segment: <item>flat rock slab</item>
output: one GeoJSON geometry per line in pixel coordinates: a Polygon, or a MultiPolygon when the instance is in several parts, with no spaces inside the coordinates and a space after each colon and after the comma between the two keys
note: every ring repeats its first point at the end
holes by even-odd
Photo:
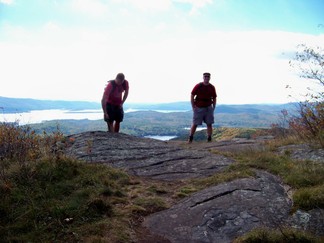
{"type": "MultiPolygon", "coordinates": [[[[204,150],[214,150],[228,152],[249,151],[261,151],[265,150],[265,145],[264,145],[266,141],[273,139],[273,137],[271,136],[261,136],[254,139],[240,138],[235,138],[228,140],[224,140],[214,141],[211,143],[194,142],[191,144],[186,147],[201,149],[204,150]]],[[[171,141],[176,143],[178,141],[171,141]]]]}
{"type": "Polygon", "coordinates": [[[266,226],[276,228],[288,219],[291,207],[291,203],[287,196],[283,187],[277,177],[265,172],[257,171],[257,178],[249,178],[236,180],[231,182],[208,188],[193,195],[183,200],[169,209],[154,214],[147,217],[144,222],[144,226],[150,229],[153,233],[164,237],[173,242],[179,243],[202,242],[232,242],[235,238],[244,234],[257,227],[266,226]]]}
{"type": "MultiPolygon", "coordinates": [[[[240,179],[208,188],[194,194],[168,209],[151,215],[145,218],[143,225],[149,230],[150,234],[170,242],[180,243],[201,242],[230,242],[257,227],[269,227],[277,228],[285,225],[304,230],[309,230],[319,235],[323,235],[323,209],[318,209],[307,212],[299,211],[289,216],[292,204],[280,180],[275,176],[263,171],[256,171],[257,177],[240,179]]],[[[90,163],[102,163],[118,168],[124,169],[131,174],[161,180],[177,180],[204,177],[220,172],[235,161],[223,156],[208,152],[215,149],[227,151],[232,150],[236,151],[242,149],[264,149],[257,141],[247,141],[243,140],[193,144],[182,146],[184,143],[174,142],[164,142],[147,138],[140,138],[120,133],[109,133],[101,131],[92,131],[68,136],[65,145],[68,154],[90,163]]],[[[147,242],[157,242],[155,241],[143,241],[147,242]]]]}
{"type": "Polygon", "coordinates": [[[295,145],[289,145],[280,147],[278,150],[280,154],[289,154],[292,159],[297,160],[307,160],[315,162],[324,163],[324,149],[320,148],[313,148],[309,145],[307,144],[299,144],[295,145]]]}
{"type": "Polygon", "coordinates": [[[174,144],[147,138],[140,138],[120,133],[110,133],[102,131],[93,131],[72,135],[68,137],[68,145],[67,152],[79,159],[84,160],[88,162],[101,163],[113,166],[113,167],[126,169],[130,174],[149,177],[153,179],[168,180],[174,180],[203,177],[211,175],[222,170],[234,162],[233,160],[221,155],[217,155],[206,151],[182,148],[174,144]]]}

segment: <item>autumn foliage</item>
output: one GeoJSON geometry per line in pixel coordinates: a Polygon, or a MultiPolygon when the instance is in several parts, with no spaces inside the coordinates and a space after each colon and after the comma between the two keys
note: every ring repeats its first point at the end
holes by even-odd
{"type": "Polygon", "coordinates": [[[315,141],[324,147],[324,51],[321,47],[311,48],[304,45],[300,45],[294,61],[290,61],[291,66],[297,69],[301,78],[305,79],[305,81],[312,81],[316,88],[308,88],[306,93],[304,96],[305,100],[298,102],[298,115],[290,118],[289,123],[289,127],[291,128],[303,139],[315,141]]]}

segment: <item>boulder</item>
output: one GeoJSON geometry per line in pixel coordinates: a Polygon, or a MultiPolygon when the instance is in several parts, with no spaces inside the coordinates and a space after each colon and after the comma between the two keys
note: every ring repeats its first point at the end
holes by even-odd
{"type": "Polygon", "coordinates": [[[324,163],[324,149],[322,148],[315,148],[311,146],[308,144],[292,144],[294,145],[289,145],[283,146],[278,149],[279,154],[288,154],[292,159],[302,161],[307,161],[305,160],[312,161],[318,163],[324,163]]]}
{"type": "Polygon", "coordinates": [[[182,243],[197,242],[232,242],[235,238],[244,234],[250,231],[254,228],[263,226],[275,228],[285,223],[288,218],[292,203],[287,196],[284,187],[278,178],[266,172],[257,171],[257,177],[241,179],[211,187],[196,193],[168,209],[149,216],[145,219],[144,224],[152,232],[168,239],[172,242],[182,243]]]}
{"type": "Polygon", "coordinates": [[[300,230],[308,231],[316,235],[320,236],[324,236],[324,210],[320,208],[316,208],[318,209],[313,209],[308,211],[300,210],[298,210],[292,214],[288,221],[289,221],[289,225],[294,228],[300,230]]]}

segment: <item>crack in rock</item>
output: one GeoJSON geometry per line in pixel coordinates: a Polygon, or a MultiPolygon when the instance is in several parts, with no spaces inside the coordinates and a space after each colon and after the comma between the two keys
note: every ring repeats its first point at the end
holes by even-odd
{"type": "Polygon", "coordinates": [[[280,180],[269,173],[256,170],[257,178],[249,178],[239,179],[226,183],[211,187],[195,193],[189,197],[184,199],[177,204],[166,210],[156,213],[145,218],[143,225],[147,227],[153,233],[163,236],[172,242],[176,243],[181,242],[219,242],[230,243],[237,237],[242,235],[257,227],[265,226],[270,227],[278,227],[278,223],[284,223],[289,217],[292,204],[288,201],[285,192],[280,185],[280,180]]]}
{"type": "Polygon", "coordinates": [[[194,158],[187,156],[189,157],[184,157],[172,158],[165,160],[159,161],[148,165],[137,167],[135,168],[137,169],[148,168],[154,166],[160,165],[168,162],[175,162],[185,160],[198,160],[202,158],[203,157],[198,158],[194,158]]]}
{"type": "Polygon", "coordinates": [[[190,206],[190,208],[193,208],[200,205],[215,199],[220,197],[225,196],[232,193],[236,191],[248,191],[259,192],[262,190],[250,189],[235,189],[227,191],[226,191],[222,193],[218,194],[203,200],[195,203],[195,204],[190,206]]]}

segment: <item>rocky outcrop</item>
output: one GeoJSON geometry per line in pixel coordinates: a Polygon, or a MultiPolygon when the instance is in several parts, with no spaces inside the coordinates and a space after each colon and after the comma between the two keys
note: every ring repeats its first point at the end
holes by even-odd
{"type": "Polygon", "coordinates": [[[300,230],[308,231],[316,235],[324,236],[324,209],[318,208],[309,211],[299,210],[293,213],[293,214],[288,220],[289,225],[294,228],[300,230]]]}
{"type": "Polygon", "coordinates": [[[259,137],[254,139],[240,138],[235,138],[228,140],[215,141],[215,142],[209,144],[205,144],[203,143],[199,146],[203,147],[205,149],[211,149],[215,150],[228,152],[248,150],[255,150],[260,151],[264,150],[264,142],[274,138],[271,136],[261,136],[259,137]]]}
{"type": "Polygon", "coordinates": [[[313,148],[309,145],[305,144],[296,144],[294,145],[289,145],[280,147],[278,151],[281,154],[285,154],[289,155],[292,159],[304,161],[307,160],[320,163],[324,163],[324,149],[320,148],[313,148]]]}
{"type": "Polygon", "coordinates": [[[123,168],[133,175],[151,177],[149,178],[164,180],[172,180],[194,178],[206,176],[213,174],[222,170],[234,161],[221,155],[212,154],[207,151],[189,150],[183,149],[178,146],[157,140],[146,138],[139,138],[124,134],[118,133],[109,133],[101,131],[94,131],[73,135],[68,137],[69,141],[73,141],[67,151],[79,159],[89,162],[103,163],[118,168],[123,168]]]}
{"type": "Polygon", "coordinates": [[[182,201],[167,210],[152,215],[147,218],[144,223],[152,232],[163,236],[173,242],[182,243],[197,242],[230,242],[237,237],[248,232],[254,228],[264,226],[276,228],[284,223],[289,217],[289,213],[291,206],[291,202],[288,198],[285,191],[277,177],[265,172],[257,171],[257,178],[249,178],[237,180],[227,183],[205,189],[182,201]]]}
{"type": "MultiPolygon", "coordinates": [[[[256,177],[240,179],[208,188],[192,195],[166,210],[148,216],[143,223],[151,233],[171,242],[230,242],[237,237],[242,235],[257,227],[265,226],[275,228],[287,225],[299,229],[308,230],[323,236],[323,209],[318,209],[308,212],[298,211],[290,215],[292,204],[280,179],[275,176],[263,171],[256,171],[256,177]]],[[[79,159],[92,163],[100,163],[124,169],[133,175],[158,180],[165,180],[174,181],[208,176],[219,172],[231,165],[234,161],[222,155],[210,153],[210,149],[225,151],[252,149],[263,150],[263,144],[255,140],[244,140],[224,141],[209,143],[194,143],[190,145],[184,145],[178,142],[164,142],[147,138],[139,138],[123,134],[109,133],[101,131],[95,131],[72,135],[67,138],[67,152],[79,159]]],[[[315,160],[323,158],[322,154],[314,155],[311,148],[305,147],[315,160]]],[[[294,154],[292,150],[291,155],[298,156],[305,151],[294,154]]],[[[286,147],[281,152],[286,154],[285,149],[292,149],[286,147]]],[[[143,242],[156,242],[152,240],[143,242]]]]}

